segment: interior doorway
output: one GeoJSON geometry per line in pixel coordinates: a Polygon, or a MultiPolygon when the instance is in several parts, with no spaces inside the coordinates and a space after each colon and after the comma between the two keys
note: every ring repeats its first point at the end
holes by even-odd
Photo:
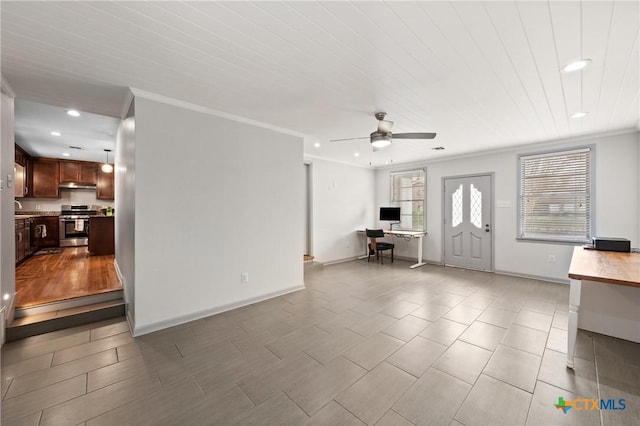
{"type": "Polygon", "coordinates": [[[303,212],[304,216],[304,260],[309,261],[313,260],[312,249],[312,175],[311,177],[312,169],[312,165],[309,163],[304,163],[304,195],[303,200],[304,204],[304,208],[303,212]]]}
{"type": "Polygon", "coordinates": [[[447,177],[443,179],[443,198],[444,214],[443,231],[444,265],[487,271],[491,271],[493,267],[492,208],[492,174],[454,177],[447,177]]]}

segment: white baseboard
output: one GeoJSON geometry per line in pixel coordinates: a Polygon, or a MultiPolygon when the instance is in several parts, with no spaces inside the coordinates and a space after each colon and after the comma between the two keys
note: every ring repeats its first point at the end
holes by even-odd
{"type": "Polygon", "coordinates": [[[324,266],[328,266],[338,264],[347,262],[355,260],[359,259],[358,258],[358,256],[353,256],[355,257],[350,257],[341,259],[333,260],[326,262],[321,262],[324,266]]]}
{"type": "MultiPolygon", "coordinates": [[[[134,337],[138,337],[150,333],[186,323],[225,312],[262,301],[305,289],[305,285],[298,285],[284,289],[267,293],[247,299],[216,307],[202,311],[196,312],[162,321],[157,322],[138,327],[134,325],[132,328],[134,337]]],[[[130,326],[132,325],[132,321],[129,320],[130,326]]]]}
{"type": "Polygon", "coordinates": [[[519,273],[515,272],[499,270],[494,270],[494,273],[502,275],[512,276],[516,277],[532,279],[542,281],[568,285],[570,282],[569,278],[565,279],[561,279],[550,277],[540,276],[536,275],[519,273]]]}

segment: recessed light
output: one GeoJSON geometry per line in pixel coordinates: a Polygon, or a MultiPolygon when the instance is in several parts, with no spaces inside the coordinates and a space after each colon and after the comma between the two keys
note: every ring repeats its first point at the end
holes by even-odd
{"type": "Polygon", "coordinates": [[[568,73],[580,70],[584,68],[590,64],[592,60],[588,59],[581,59],[576,61],[575,61],[565,65],[561,69],[563,72],[568,73]]]}
{"type": "Polygon", "coordinates": [[[79,117],[80,115],[79,111],[71,109],[67,111],[67,114],[74,117],[79,117]]]}
{"type": "Polygon", "coordinates": [[[313,145],[317,148],[319,148],[321,146],[320,143],[317,142],[313,145]]]}
{"type": "Polygon", "coordinates": [[[357,152],[355,152],[354,155],[355,157],[359,157],[361,155],[357,152]]]}
{"type": "Polygon", "coordinates": [[[589,114],[588,112],[577,112],[573,114],[570,117],[575,119],[582,118],[589,114]]]}
{"type": "Polygon", "coordinates": [[[50,134],[54,136],[60,136],[62,135],[61,132],[57,131],[51,131],[50,134]]]}
{"type": "Polygon", "coordinates": [[[69,157],[70,155],[69,153],[65,152],[64,151],[61,155],[65,157],[69,157]]]}

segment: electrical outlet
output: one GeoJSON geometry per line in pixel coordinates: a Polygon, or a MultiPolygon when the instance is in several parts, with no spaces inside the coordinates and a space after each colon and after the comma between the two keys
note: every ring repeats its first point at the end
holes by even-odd
{"type": "Polygon", "coordinates": [[[548,255],[548,262],[551,263],[555,263],[556,261],[556,256],[554,255],[548,255]]]}
{"type": "Polygon", "coordinates": [[[248,272],[243,272],[245,273],[241,273],[241,279],[240,277],[241,283],[243,283],[244,284],[249,282],[249,276],[248,272]]]}

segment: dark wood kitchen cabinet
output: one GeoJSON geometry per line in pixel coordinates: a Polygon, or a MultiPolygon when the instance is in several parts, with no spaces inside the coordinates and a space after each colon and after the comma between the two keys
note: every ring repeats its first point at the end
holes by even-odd
{"type": "Polygon", "coordinates": [[[96,198],[100,200],[114,200],[114,173],[105,173],[98,169],[97,175],[96,198]]]}
{"type": "Polygon", "coordinates": [[[32,173],[32,187],[31,196],[35,198],[60,198],[60,192],[59,188],[60,180],[60,162],[54,159],[36,158],[32,162],[32,173]]]}
{"type": "Polygon", "coordinates": [[[98,164],[94,162],[87,162],[64,160],[60,160],[60,183],[68,183],[70,182],[82,184],[91,184],[95,185],[97,182],[97,172],[98,164]]]}
{"type": "Polygon", "coordinates": [[[15,251],[15,258],[16,264],[20,262],[27,257],[30,253],[30,225],[28,219],[15,219],[15,242],[16,246],[15,251]]]}
{"type": "Polygon", "coordinates": [[[30,182],[29,183],[30,175],[30,167],[31,159],[28,153],[15,143],[15,154],[14,177],[14,194],[16,198],[21,198],[29,196],[30,182]]]}
{"type": "Polygon", "coordinates": [[[52,247],[59,247],[59,216],[41,216],[31,219],[31,234],[32,242],[31,246],[36,250],[41,248],[52,247]]]}
{"type": "Polygon", "coordinates": [[[93,216],[89,218],[88,241],[88,250],[91,255],[109,255],[115,253],[114,222],[114,216],[93,216]]]}

